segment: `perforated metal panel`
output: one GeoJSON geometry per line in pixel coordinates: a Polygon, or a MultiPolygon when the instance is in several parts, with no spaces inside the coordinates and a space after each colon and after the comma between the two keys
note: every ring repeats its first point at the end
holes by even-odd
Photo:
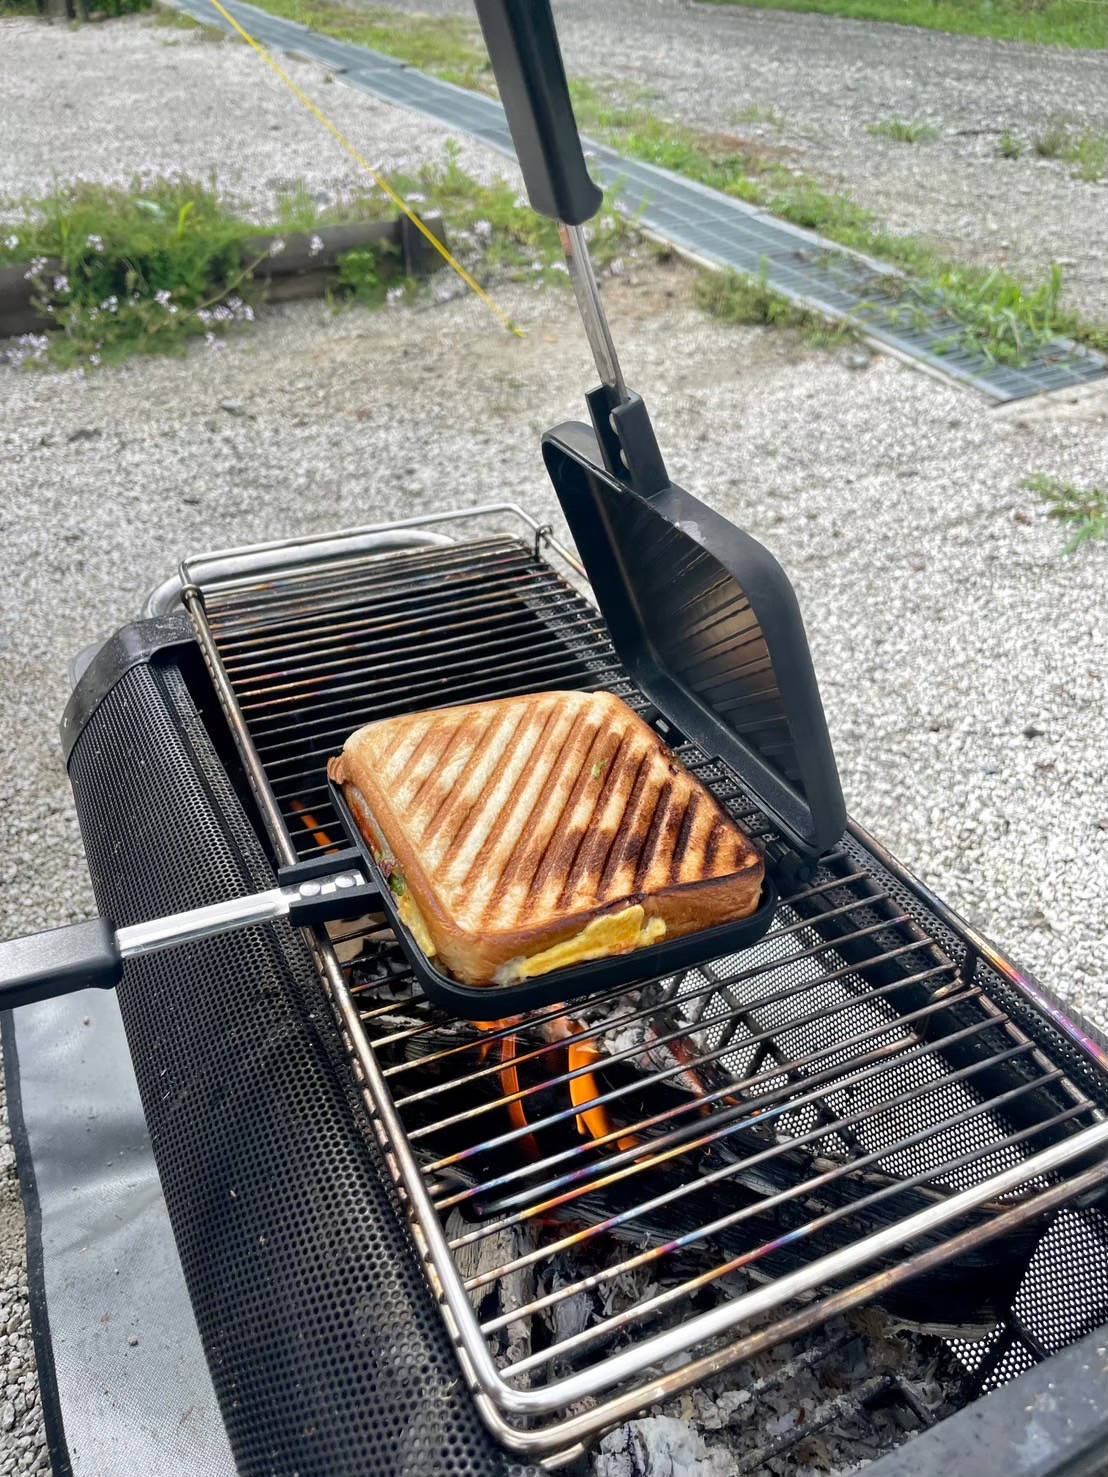
{"type": "MultiPolygon", "coordinates": [[[[244,931],[128,963],[119,995],[157,1164],[211,1373],[239,1469],[258,1477],[425,1477],[429,1473],[500,1477],[523,1473],[492,1442],[459,1385],[458,1367],[341,1055],[328,1002],[301,938],[282,925],[244,931]]],[[[272,886],[272,875],[178,670],[141,667],[129,672],[102,703],[75,745],[71,773],[98,905],[119,924],[272,886]]]]}

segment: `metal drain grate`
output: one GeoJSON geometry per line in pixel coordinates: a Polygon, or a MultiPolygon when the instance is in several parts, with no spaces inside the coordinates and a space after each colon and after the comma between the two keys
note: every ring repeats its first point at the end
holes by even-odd
{"type": "MultiPolygon", "coordinates": [[[[620,206],[636,216],[646,231],[710,266],[761,274],[779,294],[838,320],[851,319],[881,346],[1004,402],[1093,381],[1108,373],[1105,358],[1061,338],[1045,345],[1020,368],[997,363],[956,341],[957,327],[940,302],[914,300],[903,291],[907,280],[895,270],[708,187],[598,144],[587,144],[593,172],[606,189],[619,189],[620,206]]],[[[340,73],[348,84],[470,135],[512,159],[515,151],[500,102],[430,76],[398,60],[355,44],[341,42],[234,0],[225,0],[226,8],[267,47],[315,59],[340,73]]],[[[226,25],[206,0],[169,0],[177,8],[207,23],[226,25]]]]}

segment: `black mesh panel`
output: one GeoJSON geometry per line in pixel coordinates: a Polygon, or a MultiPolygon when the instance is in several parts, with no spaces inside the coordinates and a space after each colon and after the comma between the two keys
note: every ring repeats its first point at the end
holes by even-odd
{"type": "MultiPolygon", "coordinates": [[[[522,1472],[491,1440],[459,1382],[459,1369],[345,1063],[327,998],[301,938],[284,925],[252,929],[129,962],[119,996],[163,1189],[216,1391],[239,1469],[259,1477],[422,1477],[439,1473],[492,1477],[522,1472]]],[[[140,666],[127,673],[93,715],[75,747],[69,766],[95,891],[101,910],[119,925],[272,886],[273,874],[228,782],[177,668],[140,666]]]]}

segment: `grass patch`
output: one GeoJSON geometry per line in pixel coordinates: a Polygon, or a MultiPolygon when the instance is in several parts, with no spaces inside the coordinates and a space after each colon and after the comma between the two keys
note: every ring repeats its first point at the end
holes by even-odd
{"type": "Polygon", "coordinates": [[[1018,159],[1026,153],[1026,145],[1009,131],[1005,131],[1000,137],[998,144],[998,151],[1002,157],[1009,159],[1018,159]]]}
{"type": "Polygon", "coordinates": [[[857,332],[851,325],[831,322],[812,311],[789,300],[769,286],[765,268],[756,279],[733,271],[700,274],[693,295],[698,304],[712,315],[727,323],[767,326],[794,331],[809,347],[828,349],[856,340],[857,332]]]}
{"type": "Polygon", "coordinates": [[[911,144],[931,141],[938,137],[939,131],[932,125],[920,120],[911,120],[893,119],[866,125],[866,132],[873,136],[883,137],[911,144]]]}
{"type": "Polygon", "coordinates": [[[766,124],[779,130],[784,127],[784,117],[773,106],[765,107],[752,103],[737,113],[733,115],[732,122],[740,124],[766,124]]]}
{"type": "Polygon", "coordinates": [[[713,3],[822,14],[864,20],[890,22],[950,32],[1056,46],[1086,49],[1104,49],[1108,44],[1104,9],[1093,0],[713,0],[713,3]]]}
{"type": "Polygon", "coordinates": [[[186,179],[135,180],[129,189],[83,183],[57,189],[45,199],[25,203],[22,221],[0,229],[0,261],[24,261],[45,326],[61,329],[51,336],[27,336],[22,357],[60,367],[115,363],[137,352],[178,352],[191,337],[219,334],[229,323],[253,317],[249,301],[251,263],[244,248],[248,238],[258,235],[258,227],[235,216],[212,186],[186,179]],[[46,258],[59,263],[47,271],[46,258]]]}
{"type": "Polygon", "coordinates": [[[117,17],[150,9],[154,0],[88,0],[88,8],[91,13],[99,12],[107,16],[117,17]]]}
{"type": "Polygon", "coordinates": [[[219,44],[231,39],[239,40],[237,36],[217,25],[204,23],[184,12],[168,7],[155,6],[155,13],[147,23],[152,28],[160,29],[183,30],[197,34],[198,39],[211,44],[219,44]]]}
{"type": "Polygon", "coordinates": [[[337,39],[362,45],[400,59],[463,87],[495,94],[491,64],[477,23],[467,17],[411,14],[373,7],[352,10],[334,0],[254,0],[262,10],[300,23],[337,39]]]}
{"type": "MultiPolygon", "coordinates": [[[[455,253],[472,274],[561,285],[569,282],[556,222],[536,214],[513,186],[501,180],[487,185],[468,175],[459,165],[457,146],[447,140],[445,162],[424,167],[414,178],[395,177],[390,181],[409,203],[441,213],[448,229],[455,253]]],[[[619,271],[621,262],[633,252],[639,238],[633,222],[614,209],[610,195],[603,213],[585,227],[593,260],[599,268],[619,271]]]]}
{"type": "Polygon", "coordinates": [[[1066,525],[1072,531],[1063,549],[1063,554],[1073,554],[1087,541],[1108,539],[1108,489],[1097,487],[1080,489],[1068,482],[1042,474],[1034,474],[1024,479],[1023,485],[1043,499],[1048,504],[1048,517],[1066,525]]]}
{"type": "MultiPolygon", "coordinates": [[[[262,261],[250,242],[328,225],[394,217],[397,208],[377,189],[356,189],[335,204],[321,205],[302,183],[281,197],[272,227],[244,219],[210,180],[142,178],[125,188],[81,183],[59,187],[47,198],[24,202],[21,220],[0,227],[0,265],[16,262],[25,267],[46,332],[25,336],[9,356],[14,362],[59,368],[116,364],[136,354],[182,352],[190,340],[203,336],[211,343],[234,324],[252,320],[261,291],[252,274],[262,261]]],[[[466,174],[458,162],[457,149],[448,145],[444,162],[391,182],[416,211],[442,213],[454,253],[477,280],[504,279],[563,285],[568,282],[556,224],[536,215],[507,182],[483,183],[466,174]]],[[[373,305],[420,290],[420,284],[405,280],[394,247],[357,248],[340,258],[336,274],[335,299],[373,305]]],[[[608,210],[589,228],[596,263],[616,269],[634,251],[638,235],[631,221],[608,210]]]]}
{"type": "Polygon", "coordinates": [[[1076,177],[1093,183],[1103,177],[1108,170],[1108,133],[1088,128],[1078,130],[1058,121],[1035,136],[1030,143],[1034,153],[1041,158],[1058,160],[1072,165],[1076,177]]]}
{"type": "MultiPolygon", "coordinates": [[[[905,313],[921,313],[928,302],[940,308],[951,324],[950,345],[972,342],[994,360],[1015,364],[1052,336],[1071,337],[1096,348],[1108,348],[1108,329],[1086,324],[1060,303],[1060,280],[1053,275],[1031,287],[1001,270],[953,265],[917,240],[883,231],[874,215],[843,194],[830,194],[813,180],[797,176],[785,164],[785,151],[725,134],[708,134],[662,118],[643,105],[643,89],[616,98],[583,79],[569,84],[581,131],[629,155],[665,168],[749,202],[851,248],[895,264],[917,280],[902,289],[905,313]]],[[[301,21],[326,34],[361,43],[396,56],[447,80],[493,95],[496,85],[477,25],[465,18],[427,18],[382,10],[350,11],[330,0],[254,0],[263,9],[301,21]]],[[[511,255],[526,231],[522,220],[514,221],[501,249],[511,255]]],[[[558,270],[557,263],[544,261],[547,275],[558,270]]],[[[1053,5],[1054,0],[1034,0],[1036,4],[1053,5]]]]}
{"type": "MultiPolygon", "coordinates": [[[[1040,284],[1028,285],[1003,270],[951,264],[918,240],[883,231],[874,215],[844,195],[829,193],[814,181],[794,175],[775,154],[729,136],[703,134],[650,113],[603,99],[592,84],[578,83],[571,86],[581,127],[624,152],[667,168],[761,207],[780,217],[872,257],[892,262],[910,275],[898,290],[906,322],[936,308],[950,325],[948,348],[973,346],[994,362],[1018,364],[1053,337],[1070,337],[1096,348],[1108,348],[1108,329],[1084,323],[1060,301],[1064,278],[1056,266],[1040,284]]],[[[875,281],[875,296],[895,289],[895,280],[875,281]]]]}

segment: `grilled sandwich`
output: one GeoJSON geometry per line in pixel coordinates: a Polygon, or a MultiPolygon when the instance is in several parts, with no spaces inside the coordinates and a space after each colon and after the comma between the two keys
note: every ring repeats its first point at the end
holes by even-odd
{"type": "Polygon", "coordinates": [[[424,952],[464,984],[507,985],[585,961],[622,953],[748,915],[758,907],[765,868],[760,853],[704,786],[679,764],[658,736],[621,700],[608,693],[550,692],[381,720],[355,732],[329,767],[398,898],[401,915],[424,952]]]}

